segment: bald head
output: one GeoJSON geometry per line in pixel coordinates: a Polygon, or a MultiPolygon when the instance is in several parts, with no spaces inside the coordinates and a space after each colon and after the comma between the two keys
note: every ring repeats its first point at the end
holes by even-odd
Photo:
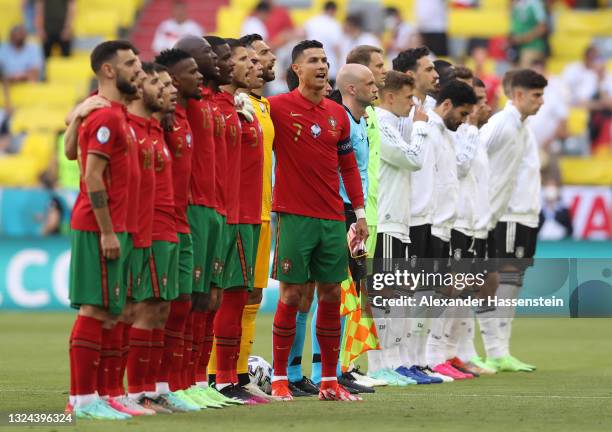
{"type": "Polygon", "coordinates": [[[175,43],[174,48],[179,49],[187,53],[193,57],[198,65],[199,71],[207,81],[211,80],[216,81],[219,77],[219,73],[216,64],[217,58],[208,41],[201,37],[189,35],[182,38],[175,43]]]}
{"type": "Polygon", "coordinates": [[[378,91],[375,82],[373,74],[369,68],[360,64],[346,64],[338,71],[336,80],[337,86],[342,96],[342,100],[349,106],[352,104],[364,108],[372,104],[376,100],[378,91]]]}

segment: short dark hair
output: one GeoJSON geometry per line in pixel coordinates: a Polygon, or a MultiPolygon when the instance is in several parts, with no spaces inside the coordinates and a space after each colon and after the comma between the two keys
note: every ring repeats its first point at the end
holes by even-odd
{"type": "Polygon", "coordinates": [[[477,104],[477,97],[472,87],[464,82],[456,80],[452,80],[442,87],[438,95],[437,101],[437,105],[442,104],[445,100],[449,99],[454,107],[456,107],[467,104],[477,104]]]}
{"type": "Polygon", "coordinates": [[[429,56],[431,54],[430,50],[425,46],[416,48],[408,49],[401,52],[393,59],[392,64],[394,70],[405,73],[406,71],[410,70],[414,72],[417,70],[418,60],[423,57],[429,56]]]}
{"type": "Polygon", "coordinates": [[[155,63],[168,67],[172,67],[182,61],[186,59],[192,58],[192,56],[186,52],[179,49],[174,48],[161,51],[161,53],[155,57],[155,63]]]}
{"type": "Polygon", "coordinates": [[[132,50],[137,56],[139,52],[129,41],[123,40],[112,40],[110,41],[106,41],[99,44],[92,50],[90,57],[90,64],[94,73],[98,73],[102,65],[115,57],[118,51],[123,50],[132,50]]]}
{"type": "Polygon", "coordinates": [[[473,86],[476,87],[486,88],[486,86],[484,82],[479,78],[478,77],[474,77],[472,78],[473,86]]]}
{"type": "Polygon", "coordinates": [[[547,79],[540,74],[530,69],[522,69],[517,71],[512,78],[511,84],[512,88],[522,88],[531,90],[536,89],[542,89],[546,87],[548,83],[547,79]]]}
{"type": "Polygon", "coordinates": [[[414,79],[410,76],[404,73],[396,71],[388,71],[385,78],[385,86],[379,91],[382,93],[392,92],[400,90],[405,86],[414,87],[414,79]]]}
{"type": "Polygon", "coordinates": [[[257,41],[263,41],[263,37],[259,34],[253,33],[255,34],[251,34],[243,36],[238,40],[245,46],[248,47],[252,46],[253,43],[257,41]]]}
{"type": "Polygon", "coordinates": [[[297,59],[305,50],[313,48],[323,48],[322,43],[316,40],[303,40],[297,44],[293,47],[291,57],[293,64],[297,59]]]}
{"type": "Polygon", "coordinates": [[[362,14],[358,13],[353,13],[351,14],[350,14],[346,17],[345,22],[354,26],[355,27],[362,29],[364,28],[364,20],[362,14]]]}
{"type": "Polygon", "coordinates": [[[297,75],[290,66],[286,72],[286,81],[289,91],[293,91],[295,89],[299,86],[299,79],[297,75]]]}
{"type": "Polygon", "coordinates": [[[253,10],[256,12],[262,12],[267,13],[265,12],[270,12],[271,8],[270,4],[266,1],[260,1],[255,7],[253,10]]]}
{"type": "Polygon", "coordinates": [[[154,63],[154,66],[155,72],[159,73],[164,72],[169,72],[168,68],[164,65],[158,63],[154,63]]]}
{"type": "Polygon", "coordinates": [[[465,80],[472,80],[474,77],[472,70],[467,67],[463,66],[457,66],[455,69],[455,74],[457,78],[465,80]]]}
{"type": "Polygon", "coordinates": [[[218,46],[223,45],[228,43],[226,39],[216,36],[212,35],[209,35],[202,37],[212,46],[210,47],[214,48],[218,46]]]}
{"type": "Polygon", "coordinates": [[[502,89],[507,97],[511,97],[512,87],[513,89],[512,83],[514,76],[518,71],[518,69],[511,69],[507,71],[506,72],[502,79],[502,89]]]}
{"type": "Polygon", "coordinates": [[[225,40],[226,42],[230,47],[232,51],[236,48],[242,47],[246,47],[245,46],[239,39],[231,38],[226,38],[225,40]]]}
{"type": "Polygon", "coordinates": [[[441,86],[448,82],[456,78],[456,70],[454,65],[450,62],[440,59],[438,59],[433,62],[435,69],[439,76],[439,82],[441,86]]]}
{"type": "Polygon", "coordinates": [[[155,67],[155,63],[153,62],[142,62],[142,68],[146,75],[151,75],[157,71],[155,67]]]}
{"type": "Polygon", "coordinates": [[[361,45],[352,49],[348,54],[346,60],[346,64],[360,64],[365,66],[369,66],[371,58],[372,53],[376,52],[381,54],[384,52],[381,48],[369,45],[361,45]]]}
{"type": "Polygon", "coordinates": [[[333,1],[329,0],[331,1],[326,1],[323,8],[324,11],[337,10],[337,5],[335,1],[333,1]]]}
{"type": "Polygon", "coordinates": [[[397,7],[393,6],[390,6],[385,8],[385,14],[386,16],[393,15],[400,15],[399,9],[397,7]]]}

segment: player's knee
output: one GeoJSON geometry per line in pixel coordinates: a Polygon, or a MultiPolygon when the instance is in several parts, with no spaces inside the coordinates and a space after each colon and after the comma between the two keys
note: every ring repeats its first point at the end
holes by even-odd
{"type": "Polygon", "coordinates": [[[102,321],[106,321],[110,314],[109,314],[107,310],[93,305],[81,305],[79,311],[79,315],[96,319],[102,321]]]}
{"type": "Polygon", "coordinates": [[[318,297],[319,301],[330,302],[336,302],[340,301],[341,297],[341,289],[340,284],[317,283],[317,287],[318,293],[318,297]]]}
{"type": "Polygon", "coordinates": [[[282,284],[280,292],[280,300],[285,304],[289,306],[299,307],[301,301],[302,295],[300,288],[300,286],[296,285],[282,284]]]}
{"type": "Polygon", "coordinates": [[[263,289],[259,288],[255,288],[249,293],[247,301],[248,306],[249,305],[254,305],[259,304],[262,302],[263,296],[263,289]]]}

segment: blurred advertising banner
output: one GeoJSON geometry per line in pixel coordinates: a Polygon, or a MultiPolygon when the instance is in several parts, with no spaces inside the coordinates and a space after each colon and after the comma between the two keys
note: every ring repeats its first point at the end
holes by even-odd
{"type": "Polygon", "coordinates": [[[578,239],[601,240],[612,239],[612,188],[608,187],[584,186],[564,186],[562,192],[562,201],[570,210],[572,216],[574,231],[574,238],[578,239]]]}

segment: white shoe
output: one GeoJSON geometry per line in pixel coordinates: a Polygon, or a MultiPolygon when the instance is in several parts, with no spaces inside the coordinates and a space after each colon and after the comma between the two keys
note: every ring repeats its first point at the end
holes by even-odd
{"type": "Polygon", "coordinates": [[[359,368],[354,368],[348,372],[355,379],[355,383],[366,387],[385,386],[389,384],[385,381],[380,379],[373,378],[360,372],[359,368]]]}
{"type": "Polygon", "coordinates": [[[444,383],[452,382],[455,380],[451,377],[435,372],[428,368],[423,370],[423,372],[429,376],[438,378],[442,379],[444,383]]]}
{"type": "Polygon", "coordinates": [[[276,401],[280,400],[279,398],[269,395],[260,389],[255,383],[251,382],[246,385],[242,387],[253,395],[256,396],[263,398],[270,401],[276,401]]]}
{"type": "Polygon", "coordinates": [[[130,410],[141,413],[141,415],[154,415],[157,413],[153,410],[142,406],[132,399],[125,395],[124,395],[114,398],[114,399],[122,405],[130,410]]]}

